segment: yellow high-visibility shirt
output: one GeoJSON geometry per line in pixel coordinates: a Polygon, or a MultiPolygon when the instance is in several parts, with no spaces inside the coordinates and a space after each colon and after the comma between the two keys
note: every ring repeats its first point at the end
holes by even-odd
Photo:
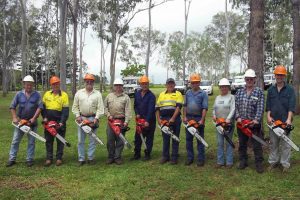
{"type": "Polygon", "coordinates": [[[45,105],[45,109],[50,110],[62,111],[63,107],[69,107],[69,99],[67,93],[63,91],[60,92],[60,94],[55,94],[51,91],[48,91],[44,94],[43,99],[43,104],[45,105]]]}

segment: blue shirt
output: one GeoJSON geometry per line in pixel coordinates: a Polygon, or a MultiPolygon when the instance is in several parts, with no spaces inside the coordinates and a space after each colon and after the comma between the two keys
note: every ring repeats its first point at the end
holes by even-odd
{"type": "Polygon", "coordinates": [[[288,85],[284,85],[284,86],[278,93],[277,86],[276,84],[275,86],[271,86],[268,90],[267,96],[266,107],[266,111],[270,111],[271,113],[271,117],[275,120],[280,120],[284,122],[286,121],[288,116],[288,112],[295,112],[295,110],[296,102],[294,89],[290,86],[288,85]]]}
{"type": "Polygon", "coordinates": [[[12,101],[10,107],[8,108],[12,109],[16,109],[18,107],[17,115],[20,119],[24,119],[28,120],[32,118],[38,108],[43,109],[43,105],[41,100],[41,96],[37,91],[33,91],[29,97],[29,98],[26,97],[25,92],[24,90],[18,92],[17,93],[12,101]]]}
{"type": "Polygon", "coordinates": [[[208,110],[208,94],[201,89],[197,91],[188,90],[187,93],[186,91],[184,106],[186,109],[186,117],[189,119],[194,118],[198,119],[197,120],[202,118],[202,113],[203,109],[208,110]]]}
{"type": "Polygon", "coordinates": [[[155,108],[156,98],[154,94],[149,90],[147,91],[143,97],[142,96],[141,91],[143,90],[140,90],[136,92],[134,98],[134,108],[136,115],[140,115],[142,119],[143,118],[148,122],[156,122],[155,113],[155,108]]]}
{"type": "Polygon", "coordinates": [[[256,120],[259,122],[261,122],[263,116],[264,108],[264,94],[261,88],[257,87],[255,87],[253,91],[252,91],[248,97],[247,93],[246,88],[239,89],[236,94],[235,99],[235,105],[236,111],[235,109],[236,118],[247,119],[252,120],[256,120]]]}

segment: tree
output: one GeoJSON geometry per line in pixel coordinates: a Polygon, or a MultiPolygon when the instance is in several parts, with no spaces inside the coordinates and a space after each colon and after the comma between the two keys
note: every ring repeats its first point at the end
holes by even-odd
{"type": "Polygon", "coordinates": [[[60,13],[59,17],[60,21],[59,22],[59,53],[60,67],[60,71],[61,89],[65,91],[66,91],[66,20],[67,4],[67,0],[58,0],[58,5],[60,13]]]}
{"type": "Polygon", "coordinates": [[[136,65],[132,65],[128,66],[123,70],[121,70],[121,76],[125,77],[130,76],[141,76],[146,73],[143,72],[145,72],[146,66],[144,65],[134,64],[136,65]]]}
{"type": "Polygon", "coordinates": [[[21,42],[22,50],[22,77],[24,77],[27,73],[27,21],[26,23],[27,19],[26,14],[27,13],[26,4],[26,0],[20,0],[21,7],[22,25],[22,38],[21,42]]]}
{"type": "Polygon", "coordinates": [[[187,26],[189,11],[191,3],[192,0],[188,0],[188,3],[187,0],[184,0],[184,7],[185,5],[184,14],[185,23],[184,38],[184,42],[183,59],[183,82],[185,82],[186,74],[185,76],[186,63],[186,59],[187,43],[187,26]]]}

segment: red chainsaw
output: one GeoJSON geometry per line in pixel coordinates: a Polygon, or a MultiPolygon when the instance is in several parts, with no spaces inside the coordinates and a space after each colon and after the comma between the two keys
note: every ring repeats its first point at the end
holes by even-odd
{"type": "Polygon", "coordinates": [[[58,130],[62,127],[55,121],[47,121],[42,123],[45,129],[48,133],[54,137],[55,137],[59,140],[65,145],[68,147],[69,147],[72,145],[66,141],[62,136],[58,134],[57,130],[58,130]]]}
{"type": "Polygon", "coordinates": [[[145,127],[146,120],[142,118],[136,118],[136,133],[139,134],[143,144],[146,150],[147,148],[144,137],[143,136],[143,129],[145,129],[146,125],[145,127]]]}
{"type": "Polygon", "coordinates": [[[254,134],[252,132],[250,128],[249,127],[253,124],[251,120],[245,119],[240,122],[237,122],[237,128],[241,130],[242,133],[251,138],[251,137],[255,139],[257,141],[263,145],[268,147],[268,144],[260,138],[254,134]]]}
{"type": "Polygon", "coordinates": [[[127,131],[131,130],[130,129],[129,127],[125,127],[124,124],[124,122],[120,119],[111,119],[113,120],[108,120],[109,125],[111,129],[112,129],[116,136],[117,136],[123,141],[124,145],[126,145],[129,150],[131,147],[130,143],[128,141],[123,134],[124,133],[127,131]]]}

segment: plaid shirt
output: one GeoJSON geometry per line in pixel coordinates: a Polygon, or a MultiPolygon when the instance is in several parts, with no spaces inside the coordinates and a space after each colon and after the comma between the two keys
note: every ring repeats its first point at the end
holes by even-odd
{"type": "Polygon", "coordinates": [[[236,93],[235,102],[236,112],[235,110],[236,119],[238,118],[254,120],[254,119],[258,121],[259,123],[262,119],[264,110],[264,95],[263,90],[256,86],[249,96],[247,96],[247,92],[245,88],[241,89],[236,93]]]}

